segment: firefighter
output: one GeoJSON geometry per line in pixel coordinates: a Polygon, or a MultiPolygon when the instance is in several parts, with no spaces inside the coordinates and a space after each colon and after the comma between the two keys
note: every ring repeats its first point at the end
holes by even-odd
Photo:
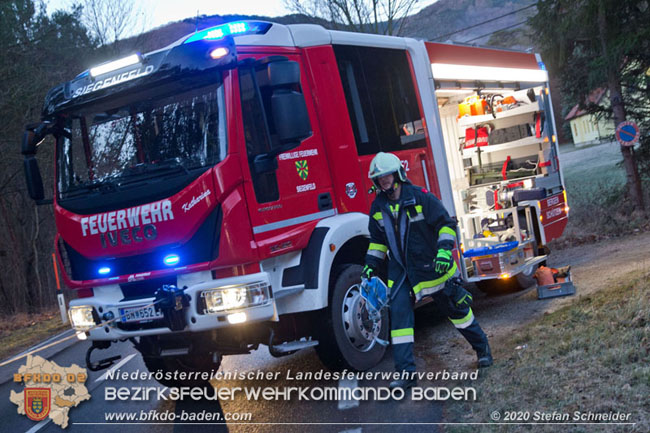
{"type": "MultiPolygon", "coordinates": [[[[392,154],[380,152],[372,160],[368,176],[380,192],[371,205],[369,224],[370,242],[366,257],[362,277],[370,279],[388,256],[388,284],[392,299],[390,306],[391,338],[396,372],[414,372],[416,368],[413,353],[414,331],[414,319],[413,304],[430,295],[477,353],[478,367],[488,367],[493,363],[487,337],[477,322],[471,309],[472,295],[461,285],[460,274],[451,253],[456,239],[456,223],[448,214],[439,200],[431,193],[409,181],[398,157],[392,154]]],[[[390,387],[408,388],[416,384],[412,375],[406,374],[402,378],[391,383],[390,387]]]]}

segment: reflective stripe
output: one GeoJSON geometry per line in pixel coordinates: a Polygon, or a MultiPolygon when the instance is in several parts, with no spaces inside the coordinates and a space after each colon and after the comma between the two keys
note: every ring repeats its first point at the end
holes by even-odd
{"type": "Polygon", "coordinates": [[[397,214],[395,213],[399,212],[400,205],[398,204],[394,205],[396,206],[390,205],[389,204],[390,209],[393,214],[397,214]]]}
{"type": "Polygon", "coordinates": [[[466,294],[455,304],[458,305],[459,305],[464,302],[466,298],[469,298],[470,303],[473,299],[474,298],[470,295],[472,294],[466,294]]]}
{"type": "Polygon", "coordinates": [[[386,253],[383,252],[378,250],[371,250],[369,249],[366,254],[383,260],[386,256],[386,253]]]}
{"type": "Polygon", "coordinates": [[[287,227],[298,224],[336,215],[336,211],[337,210],[333,209],[323,211],[298,217],[262,225],[253,227],[254,234],[264,233],[265,232],[287,227]]]}
{"type": "Polygon", "coordinates": [[[368,249],[369,250],[377,250],[385,253],[388,249],[389,248],[385,245],[377,243],[370,243],[368,249]]]}
{"type": "Polygon", "coordinates": [[[452,229],[449,227],[443,226],[439,231],[438,236],[439,240],[443,239],[443,235],[448,235],[452,236],[451,240],[455,240],[456,238],[456,232],[452,229]]]}
{"type": "Polygon", "coordinates": [[[446,241],[448,240],[454,242],[456,239],[456,237],[446,233],[438,236],[438,241],[446,241]]]}
{"type": "Polygon", "coordinates": [[[384,225],[383,216],[381,212],[376,212],[376,213],[372,215],[372,218],[376,220],[378,224],[382,229],[383,230],[384,225]]]}
{"type": "Polygon", "coordinates": [[[425,219],[421,209],[423,209],[421,205],[417,205],[413,207],[415,208],[416,214],[411,216],[410,212],[407,211],[410,222],[414,222],[421,221],[425,219]]]}
{"type": "Polygon", "coordinates": [[[387,286],[389,287],[387,288],[391,288],[393,286],[394,282],[394,281],[389,279],[388,282],[387,286]]]}
{"type": "Polygon", "coordinates": [[[394,345],[399,344],[410,343],[414,343],[414,338],[415,337],[412,335],[407,336],[391,337],[392,343],[394,345]]]}
{"type": "Polygon", "coordinates": [[[467,328],[468,327],[473,323],[474,319],[473,311],[472,311],[470,307],[468,314],[464,317],[460,319],[455,319],[449,318],[456,328],[461,329],[467,328]]]}
{"type": "Polygon", "coordinates": [[[452,266],[450,270],[446,274],[439,278],[434,280],[427,281],[423,281],[414,286],[413,289],[414,292],[417,296],[422,290],[427,289],[436,288],[436,290],[426,292],[426,295],[439,290],[437,286],[441,285],[454,275],[457,271],[457,266],[455,262],[452,262],[452,266]]]}
{"type": "Polygon", "coordinates": [[[404,328],[400,329],[397,329],[391,330],[391,337],[410,336],[414,335],[414,329],[412,328],[404,328]]]}

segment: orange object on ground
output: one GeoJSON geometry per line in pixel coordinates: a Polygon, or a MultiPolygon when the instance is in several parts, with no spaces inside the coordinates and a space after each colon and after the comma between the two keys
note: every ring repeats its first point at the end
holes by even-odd
{"type": "Polygon", "coordinates": [[[553,272],[550,268],[544,266],[540,266],[535,273],[533,277],[537,280],[537,284],[540,286],[550,285],[555,283],[553,272]]]}

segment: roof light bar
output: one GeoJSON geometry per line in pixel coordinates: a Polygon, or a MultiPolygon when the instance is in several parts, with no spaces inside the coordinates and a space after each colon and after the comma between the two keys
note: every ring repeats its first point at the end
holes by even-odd
{"type": "Polygon", "coordinates": [[[272,24],[264,22],[232,22],[205,29],[192,35],[186,39],[183,43],[189,43],[201,40],[219,40],[224,38],[227,36],[234,36],[248,34],[264,34],[272,24]]]}
{"type": "Polygon", "coordinates": [[[90,69],[90,74],[93,78],[113,71],[121,69],[125,67],[133,65],[141,62],[140,54],[134,54],[129,56],[113,61],[105,63],[90,69]]]}
{"type": "Polygon", "coordinates": [[[463,65],[433,63],[431,66],[433,74],[434,80],[438,80],[442,79],[449,80],[469,80],[492,81],[542,82],[548,81],[548,74],[546,70],[536,69],[528,69],[463,65]]]}

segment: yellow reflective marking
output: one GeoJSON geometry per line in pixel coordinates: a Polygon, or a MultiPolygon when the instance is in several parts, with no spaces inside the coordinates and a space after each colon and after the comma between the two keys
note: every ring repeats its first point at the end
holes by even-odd
{"type": "Polygon", "coordinates": [[[453,236],[456,237],[456,232],[452,229],[446,226],[441,228],[438,234],[439,236],[443,234],[448,234],[453,236]]]}
{"type": "Polygon", "coordinates": [[[413,287],[413,290],[416,295],[418,293],[425,288],[434,287],[444,282],[450,278],[454,275],[457,269],[457,266],[454,260],[452,267],[446,274],[439,278],[434,280],[427,281],[423,281],[413,287]]]}
{"type": "Polygon", "coordinates": [[[472,319],[473,315],[471,308],[470,307],[468,314],[462,318],[460,319],[451,319],[450,317],[451,322],[455,325],[460,325],[466,323],[472,319]]]}
{"type": "Polygon", "coordinates": [[[412,328],[405,328],[401,329],[391,330],[391,337],[409,336],[414,335],[414,329],[412,328]]]}

